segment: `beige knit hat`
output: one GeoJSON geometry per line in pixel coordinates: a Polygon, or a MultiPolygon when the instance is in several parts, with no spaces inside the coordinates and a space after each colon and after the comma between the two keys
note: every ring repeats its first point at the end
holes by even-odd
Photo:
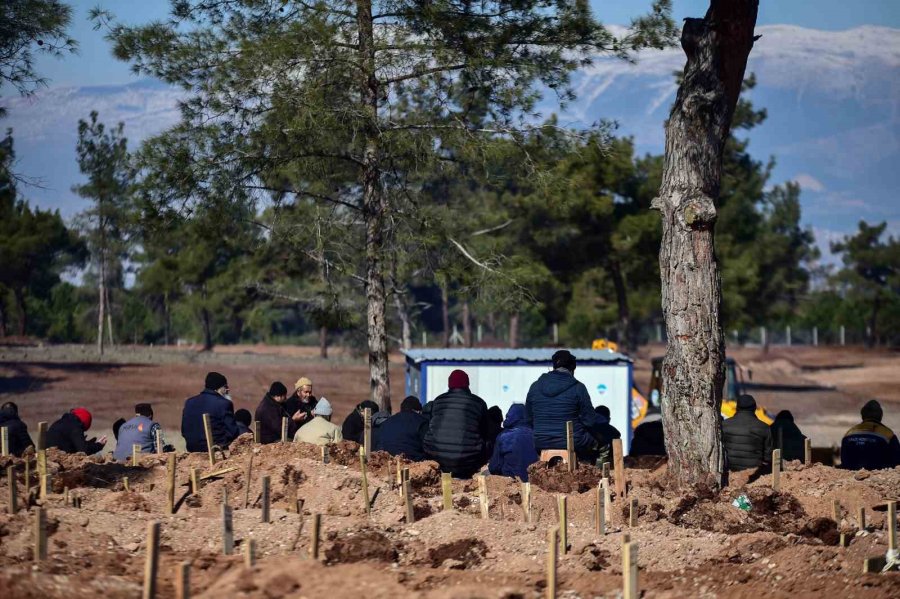
{"type": "Polygon", "coordinates": [[[309,378],[305,377],[300,377],[296,382],[294,386],[294,390],[296,391],[300,389],[305,386],[312,386],[312,382],[309,378]]]}

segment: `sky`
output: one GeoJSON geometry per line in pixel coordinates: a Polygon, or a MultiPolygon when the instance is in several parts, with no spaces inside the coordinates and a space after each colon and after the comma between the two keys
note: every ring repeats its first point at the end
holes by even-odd
{"type": "MultiPolygon", "coordinates": [[[[115,60],[111,55],[109,44],[87,19],[89,9],[99,6],[110,11],[125,24],[140,24],[168,16],[169,0],[72,0],[71,4],[74,10],[71,34],[79,43],[79,53],[61,60],[44,56],[37,61],[38,71],[47,77],[53,86],[120,84],[135,80],[127,64],[115,60]]],[[[758,25],[775,24],[789,24],[824,30],[842,30],[866,24],[900,27],[900,0],[761,0],[758,21],[758,25]]],[[[651,5],[651,0],[590,0],[596,15],[604,23],[624,25],[651,5]]],[[[684,17],[702,17],[709,4],[708,0],[673,0],[673,16],[679,23],[684,17]]]]}

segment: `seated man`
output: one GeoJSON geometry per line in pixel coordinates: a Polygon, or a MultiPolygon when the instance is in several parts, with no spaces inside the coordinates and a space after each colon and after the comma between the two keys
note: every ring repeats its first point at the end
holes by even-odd
{"type": "Polygon", "coordinates": [[[568,350],[559,350],[552,357],[553,370],[540,376],[538,380],[530,386],[526,399],[526,421],[534,430],[534,442],[537,453],[549,449],[567,450],[567,439],[566,422],[572,421],[575,450],[579,459],[592,463],[596,460],[599,454],[599,445],[590,432],[596,427],[598,418],[594,410],[586,387],[574,377],[576,366],[576,359],[568,350]]]}
{"type": "MultiPolygon", "coordinates": [[[[300,426],[300,421],[293,418],[300,410],[292,410],[288,402],[287,388],[280,382],[276,381],[272,383],[268,391],[264,396],[256,409],[255,418],[259,428],[259,443],[266,444],[281,441],[283,419],[287,417],[287,440],[293,439],[300,426]]],[[[304,414],[303,420],[307,419],[304,414]]]]}
{"type": "Polygon", "coordinates": [[[745,394],[738,397],[736,404],[736,414],[722,423],[723,442],[729,470],[734,471],[757,468],[771,464],[772,446],[772,436],[768,425],[758,419],[755,413],[757,406],[755,399],[750,395],[745,394]]]}
{"type": "Polygon", "coordinates": [[[19,417],[17,404],[10,402],[5,402],[0,409],[0,427],[6,427],[8,430],[9,454],[20,458],[27,448],[34,445],[27,430],[27,426],[19,417]]]}
{"type": "Polygon", "coordinates": [[[294,442],[304,442],[322,446],[337,443],[343,440],[341,428],[331,422],[333,410],[327,399],[321,397],[318,401],[312,413],[313,419],[299,428],[294,437],[294,442]]]}
{"type": "Polygon", "coordinates": [[[375,414],[379,412],[378,404],[370,400],[365,400],[357,405],[353,411],[346,417],[341,427],[342,435],[345,440],[350,440],[362,445],[364,438],[364,409],[369,408],[372,416],[372,424],[374,429],[374,424],[375,414]]]}
{"type": "Polygon", "coordinates": [[[78,407],[66,413],[59,419],[50,425],[46,435],[47,448],[54,447],[66,453],[84,453],[88,455],[94,454],[102,450],[106,443],[106,437],[86,439],[86,431],[90,429],[92,422],[92,416],[86,408],[78,407]]]}
{"type": "Polygon", "coordinates": [[[239,431],[239,436],[245,434],[252,434],[251,426],[252,420],[252,416],[248,409],[240,409],[235,412],[235,418],[239,431]]]}
{"type": "Polygon", "coordinates": [[[805,457],[805,438],[798,426],[794,423],[794,419],[790,411],[784,409],[776,415],[773,423],[770,427],[773,443],[775,447],[781,449],[782,453],[782,459],[788,461],[793,460],[804,461],[805,457]]]}
{"type": "Polygon", "coordinates": [[[883,416],[883,411],[879,403],[875,400],[870,400],[861,409],[862,422],[848,430],[842,440],[841,451],[841,467],[846,469],[855,470],[865,469],[870,470],[892,468],[900,465],[900,442],[892,430],[881,423],[883,416]]]}
{"type": "Polygon", "coordinates": [[[408,396],[402,401],[400,412],[390,417],[374,430],[373,450],[379,451],[386,451],[392,455],[397,456],[402,455],[411,461],[422,461],[426,459],[422,444],[422,439],[427,421],[421,413],[422,407],[419,399],[413,396],[408,396]]]}
{"type": "Polygon", "coordinates": [[[642,456],[646,455],[655,456],[663,456],[667,455],[664,437],[664,430],[662,424],[662,416],[658,413],[653,413],[646,416],[639,426],[634,429],[631,445],[629,452],[629,456],[642,456]]]}
{"type": "Polygon", "coordinates": [[[457,478],[469,478],[479,470],[487,460],[488,440],[490,428],[488,420],[488,409],[485,401],[470,391],[468,374],[458,369],[451,372],[448,381],[448,390],[424,406],[423,413],[428,422],[423,441],[423,448],[427,457],[438,462],[443,472],[448,472],[457,478]]]}
{"type": "Polygon", "coordinates": [[[205,379],[205,388],[201,393],[187,400],[183,409],[181,431],[186,443],[187,452],[207,452],[207,442],[203,422],[203,414],[209,414],[214,446],[224,449],[238,436],[239,432],[234,416],[234,410],[226,377],[216,372],[209,372],[205,379]]]}
{"type": "Polygon", "coordinates": [[[596,406],[594,410],[598,417],[598,420],[591,432],[599,444],[599,455],[598,460],[599,464],[612,462],[612,440],[621,438],[621,434],[615,427],[610,424],[611,418],[611,413],[608,407],[604,405],[596,406]]]}
{"type": "MultiPolygon", "coordinates": [[[[153,413],[152,406],[148,403],[140,403],[135,406],[135,416],[121,425],[118,432],[116,448],[112,454],[117,461],[126,462],[132,455],[133,445],[139,445],[141,453],[156,453],[156,431],[162,431],[159,423],[153,421],[153,413]]],[[[166,447],[165,440],[161,439],[165,451],[175,450],[170,446],[166,447]]]]}
{"type": "Polygon", "coordinates": [[[533,431],[525,421],[525,406],[521,404],[512,404],[509,409],[503,423],[503,427],[495,442],[492,456],[488,466],[491,474],[512,477],[517,477],[524,482],[528,482],[528,467],[539,459],[534,447],[533,431]]]}

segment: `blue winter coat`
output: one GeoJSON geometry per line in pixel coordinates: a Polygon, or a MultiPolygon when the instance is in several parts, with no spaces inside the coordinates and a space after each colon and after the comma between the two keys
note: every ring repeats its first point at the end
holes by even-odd
{"type": "Polygon", "coordinates": [[[183,411],[181,431],[186,443],[186,449],[190,452],[207,452],[206,439],[203,424],[203,414],[209,414],[214,444],[224,450],[240,434],[234,415],[233,403],[213,390],[205,389],[200,394],[187,400],[183,411]]]}
{"type": "Polygon", "coordinates": [[[422,461],[426,459],[422,444],[424,433],[424,428],[427,424],[427,419],[418,412],[408,411],[402,411],[383,421],[378,427],[373,429],[374,438],[373,449],[385,451],[395,456],[402,455],[413,461],[422,461]]]}
{"type": "Polygon", "coordinates": [[[492,474],[518,478],[523,481],[528,481],[528,467],[539,460],[534,447],[534,430],[525,423],[525,406],[521,404],[513,404],[509,409],[503,424],[503,428],[496,440],[493,453],[489,463],[489,470],[492,474]]]}
{"type": "Polygon", "coordinates": [[[587,389],[583,384],[575,379],[574,375],[564,370],[555,370],[544,374],[530,387],[526,400],[526,423],[533,427],[535,449],[539,452],[546,449],[566,449],[566,421],[572,421],[575,450],[589,450],[598,445],[589,431],[597,425],[598,416],[594,411],[587,389]]]}

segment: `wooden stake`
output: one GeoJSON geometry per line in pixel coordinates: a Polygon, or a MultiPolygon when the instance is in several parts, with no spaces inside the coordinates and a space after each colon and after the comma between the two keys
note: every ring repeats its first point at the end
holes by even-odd
{"type": "Polygon", "coordinates": [[[176,477],[176,456],[174,452],[168,456],[167,465],[167,512],[169,515],[174,514],[176,477]]]}
{"type": "Polygon", "coordinates": [[[210,472],[204,474],[199,477],[201,481],[223,476],[225,474],[239,470],[237,466],[234,466],[210,472]]]}
{"type": "Polygon", "coordinates": [[[367,471],[367,459],[365,449],[364,447],[359,447],[359,455],[361,471],[361,483],[367,517],[371,517],[371,507],[368,490],[367,471]]]}
{"type": "Polygon", "coordinates": [[[839,500],[832,500],[832,518],[836,523],[840,524],[841,518],[841,506],[839,500]]]}
{"type": "Polygon", "coordinates": [[[39,491],[39,496],[42,500],[46,500],[48,496],[51,487],[50,482],[50,475],[48,474],[41,475],[39,491]]]}
{"type": "Polygon", "coordinates": [[[532,503],[531,486],[530,482],[523,482],[521,489],[522,508],[525,522],[530,524],[532,520],[532,503]]]}
{"type": "Polygon", "coordinates": [[[281,443],[288,443],[288,417],[284,416],[286,417],[282,417],[281,428],[281,443]]]}
{"type": "Polygon", "coordinates": [[[612,510],[609,480],[608,478],[603,478],[600,483],[600,487],[602,491],[605,510],[605,519],[607,523],[612,523],[612,510]]]}
{"type": "Polygon", "coordinates": [[[269,523],[270,519],[270,476],[262,476],[262,508],[261,521],[264,523],[269,523]]]}
{"type": "Polygon", "coordinates": [[[260,444],[260,423],[257,421],[253,423],[253,439],[255,444],[260,444]]]}
{"type": "Polygon", "coordinates": [[[576,465],[575,461],[576,459],[575,455],[574,436],[574,426],[572,421],[566,421],[566,443],[568,472],[574,472],[576,465]]]}
{"type": "Polygon", "coordinates": [[[329,451],[327,446],[322,446],[321,449],[322,464],[327,464],[330,462],[329,451]]]}
{"type": "Polygon", "coordinates": [[[780,484],[781,462],[781,450],[775,449],[772,453],[772,489],[776,492],[780,492],[781,487],[780,484]]]}
{"type": "Polygon", "coordinates": [[[36,447],[38,480],[40,481],[40,477],[47,473],[46,444],[46,435],[48,426],[47,422],[39,422],[38,425],[37,445],[36,447]]]}
{"type": "Polygon", "coordinates": [[[897,501],[889,501],[887,504],[887,520],[888,538],[889,552],[895,556],[898,549],[897,532],[897,501]]]}
{"type": "Polygon", "coordinates": [[[415,522],[414,506],[411,491],[411,486],[408,478],[404,478],[403,485],[403,491],[406,514],[406,521],[408,525],[414,524],[415,522]]]}
{"type": "Polygon", "coordinates": [[[35,510],[34,533],[34,551],[33,555],[34,561],[43,561],[47,559],[48,552],[47,539],[46,513],[44,508],[38,507],[35,510]]]}
{"type": "Polygon", "coordinates": [[[255,547],[256,543],[255,539],[248,539],[244,547],[244,563],[246,567],[251,568],[255,565],[255,547]]]}
{"type": "Polygon", "coordinates": [[[559,527],[555,526],[548,531],[547,577],[546,594],[546,599],[556,599],[557,583],[557,566],[559,546],[559,527]]]}
{"type": "Polygon", "coordinates": [[[623,557],[623,599],[638,599],[639,595],[638,578],[638,544],[629,541],[624,544],[622,553],[623,557]]]}
{"type": "Polygon", "coordinates": [[[64,487],[64,504],[67,508],[68,507],[70,503],[70,496],[69,489],[68,487],[64,487]]]}
{"type": "Polygon", "coordinates": [[[193,495],[199,495],[200,485],[199,478],[197,469],[192,467],[190,471],[191,491],[193,495]]]}
{"type": "Polygon", "coordinates": [[[632,497],[629,506],[629,527],[636,527],[637,523],[638,513],[638,502],[636,498],[632,497]]]}
{"type": "Polygon", "coordinates": [[[403,494],[403,479],[401,463],[401,459],[399,457],[396,462],[396,482],[399,493],[402,498],[403,494]]]}
{"type": "Polygon", "coordinates": [[[228,505],[224,504],[221,506],[222,520],[222,531],[223,553],[225,555],[232,555],[234,546],[233,519],[232,509],[228,505]]]}
{"type": "Polygon", "coordinates": [[[253,454],[251,451],[248,462],[245,479],[245,486],[244,509],[248,509],[249,505],[250,490],[252,481],[253,461],[253,454]]]}
{"type": "Polygon", "coordinates": [[[203,426],[206,439],[209,461],[211,467],[215,465],[214,439],[212,433],[210,418],[210,414],[203,414],[203,426]]]}
{"type": "Polygon", "coordinates": [[[139,465],[141,449],[141,445],[137,444],[132,444],[132,466],[135,467],[139,465]]]}
{"type": "Polygon", "coordinates": [[[157,577],[159,558],[160,523],[154,521],[148,523],[147,532],[147,551],[144,571],[144,575],[142,599],[155,599],[157,590],[157,577]]]}
{"type": "Polygon", "coordinates": [[[364,429],[363,433],[364,437],[363,444],[364,451],[367,458],[371,452],[372,422],[372,414],[370,408],[364,408],[363,413],[363,417],[364,429]]]}
{"type": "Polygon", "coordinates": [[[568,550],[567,529],[567,495],[558,495],[559,529],[559,540],[560,554],[563,555],[567,554],[568,550]]]}
{"type": "Polygon", "coordinates": [[[453,509],[452,494],[452,480],[451,473],[441,473],[441,482],[443,498],[443,510],[445,511],[453,509]]]}
{"type": "Polygon", "coordinates": [[[190,599],[190,562],[185,561],[177,565],[174,579],[175,595],[175,599],[190,599]]]}
{"type": "Polygon", "coordinates": [[[157,428],[155,432],[155,441],[156,453],[161,456],[164,452],[163,449],[164,449],[162,440],[161,429],[157,428]]]}
{"type": "Polygon", "coordinates": [[[600,535],[606,535],[606,506],[605,502],[604,489],[601,481],[595,491],[595,514],[594,512],[596,534],[600,535]]]}
{"type": "Polygon", "coordinates": [[[319,560],[319,541],[321,525],[321,515],[317,513],[313,515],[310,537],[310,557],[315,560],[319,560]]]}
{"type": "Polygon", "coordinates": [[[30,460],[26,456],[25,461],[25,465],[24,488],[24,493],[26,498],[30,495],[31,485],[31,464],[30,460]]]}
{"type": "Polygon", "coordinates": [[[130,492],[129,483],[128,477],[123,477],[123,487],[125,492],[130,492]]]}
{"type": "Polygon", "coordinates": [[[804,462],[807,466],[812,464],[812,451],[811,440],[808,438],[804,438],[804,462]]]}
{"type": "Polygon", "coordinates": [[[866,530],[866,522],[865,507],[861,505],[858,509],[858,513],[857,518],[859,530],[866,530]]]}
{"type": "Polygon", "coordinates": [[[487,477],[483,475],[478,476],[479,494],[479,499],[482,519],[487,520],[490,518],[489,513],[489,500],[487,486],[487,477]]]}
{"type": "Polygon", "coordinates": [[[626,491],[626,484],[624,468],[622,439],[614,439],[612,443],[615,477],[615,486],[617,499],[624,499],[626,491]]]}
{"type": "Polygon", "coordinates": [[[9,494],[8,497],[8,514],[17,514],[17,495],[15,471],[14,466],[8,466],[6,470],[9,494]]]}
{"type": "Polygon", "coordinates": [[[0,428],[0,456],[10,456],[9,447],[9,427],[5,426],[0,428]]]}
{"type": "Polygon", "coordinates": [[[602,469],[602,478],[609,479],[610,477],[610,463],[608,462],[603,462],[602,469]]]}

